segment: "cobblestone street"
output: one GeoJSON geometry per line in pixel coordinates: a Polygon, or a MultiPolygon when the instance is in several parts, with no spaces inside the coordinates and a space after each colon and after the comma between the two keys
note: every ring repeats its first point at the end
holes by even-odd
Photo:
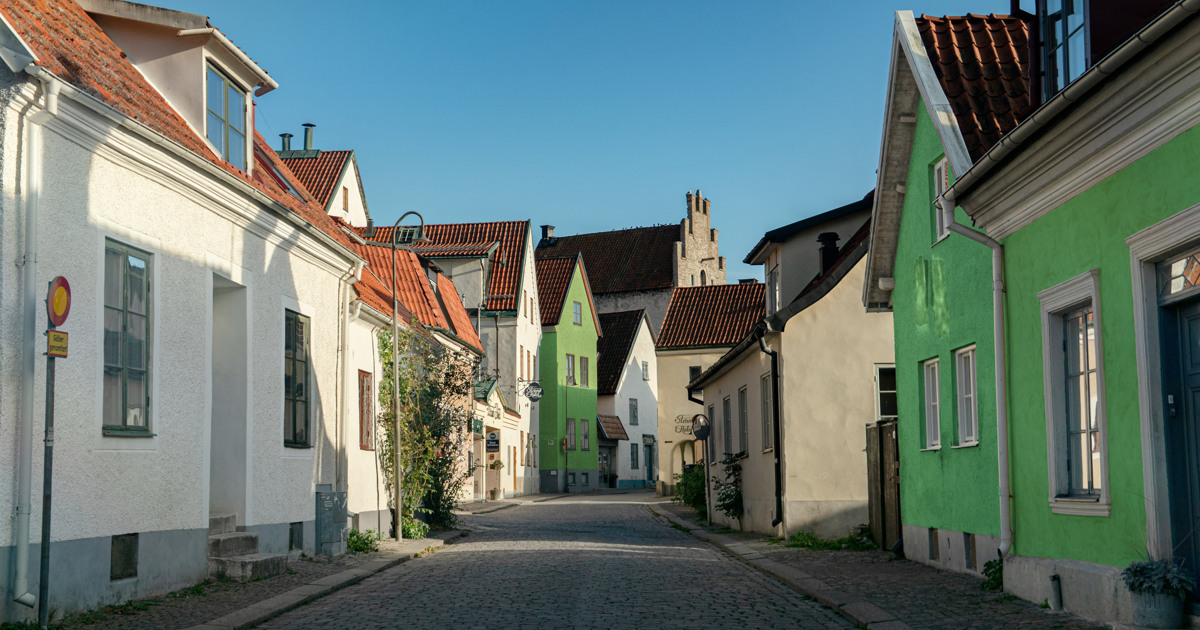
{"type": "Polygon", "coordinates": [[[740,628],[851,628],[850,623],[829,609],[681,531],[669,527],[652,516],[646,504],[657,499],[648,491],[565,498],[461,518],[471,536],[420,561],[407,563],[272,620],[262,628],[464,628],[481,627],[524,628],[693,628],[718,626],[740,628]]]}

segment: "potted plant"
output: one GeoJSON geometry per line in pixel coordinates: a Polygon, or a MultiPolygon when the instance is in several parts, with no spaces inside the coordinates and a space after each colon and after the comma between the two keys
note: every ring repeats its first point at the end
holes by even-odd
{"type": "Polygon", "coordinates": [[[1195,586],[1194,578],[1180,566],[1169,560],[1159,559],[1131,563],[1120,573],[1131,594],[1134,621],[1136,625],[1149,628],[1182,628],[1184,609],[1184,598],[1195,586]]]}

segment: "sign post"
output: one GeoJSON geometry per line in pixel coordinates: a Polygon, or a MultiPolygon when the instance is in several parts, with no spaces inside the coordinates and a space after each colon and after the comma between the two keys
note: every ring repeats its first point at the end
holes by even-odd
{"type": "Polygon", "coordinates": [[[50,284],[47,298],[48,328],[46,332],[47,340],[47,353],[44,456],[42,523],[40,546],[40,563],[38,617],[40,629],[48,628],[50,607],[48,597],[50,556],[54,427],[55,373],[55,358],[66,358],[68,354],[68,334],[54,329],[66,322],[71,303],[70,285],[64,277],[58,275],[50,284]]]}

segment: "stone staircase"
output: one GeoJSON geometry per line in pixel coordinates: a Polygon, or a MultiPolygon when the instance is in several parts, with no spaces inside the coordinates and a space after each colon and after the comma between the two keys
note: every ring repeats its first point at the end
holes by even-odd
{"type": "Polygon", "coordinates": [[[208,543],[208,574],[210,579],[226,579],[245,582],[281,574],[286,571],[288,558],[287,554],[258,553],[258,534],[241,532],[236,530],[236,515],[210,515],[208,543]]]}

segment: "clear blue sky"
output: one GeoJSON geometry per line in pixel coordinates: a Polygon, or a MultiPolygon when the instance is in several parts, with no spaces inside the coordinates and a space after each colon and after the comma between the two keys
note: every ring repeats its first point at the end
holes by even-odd
{"type": "Polygon", "coordinates": [[[938,15],[1010,11],[1008,0],[927,0],[916,6],[894,0],[717,2],[608,0],[336,2],[261,0],[141,0],[205,15],[279,82],[281,88],[257,99],[259,131],[277,148],[281,132],[302,136],[301,122],[316,122],[315,148],[356,150],[371,213],[378,224],[391,224],[403,211],[418,210],[432,223],[519,219],[557,225],[559,235],[680,221],[685,213],[684,193],[700,188],[709,199],[731,281],[763,274],[740,261],[765,231],[860,198],[874,185],[895,9],[938,15]]]}

